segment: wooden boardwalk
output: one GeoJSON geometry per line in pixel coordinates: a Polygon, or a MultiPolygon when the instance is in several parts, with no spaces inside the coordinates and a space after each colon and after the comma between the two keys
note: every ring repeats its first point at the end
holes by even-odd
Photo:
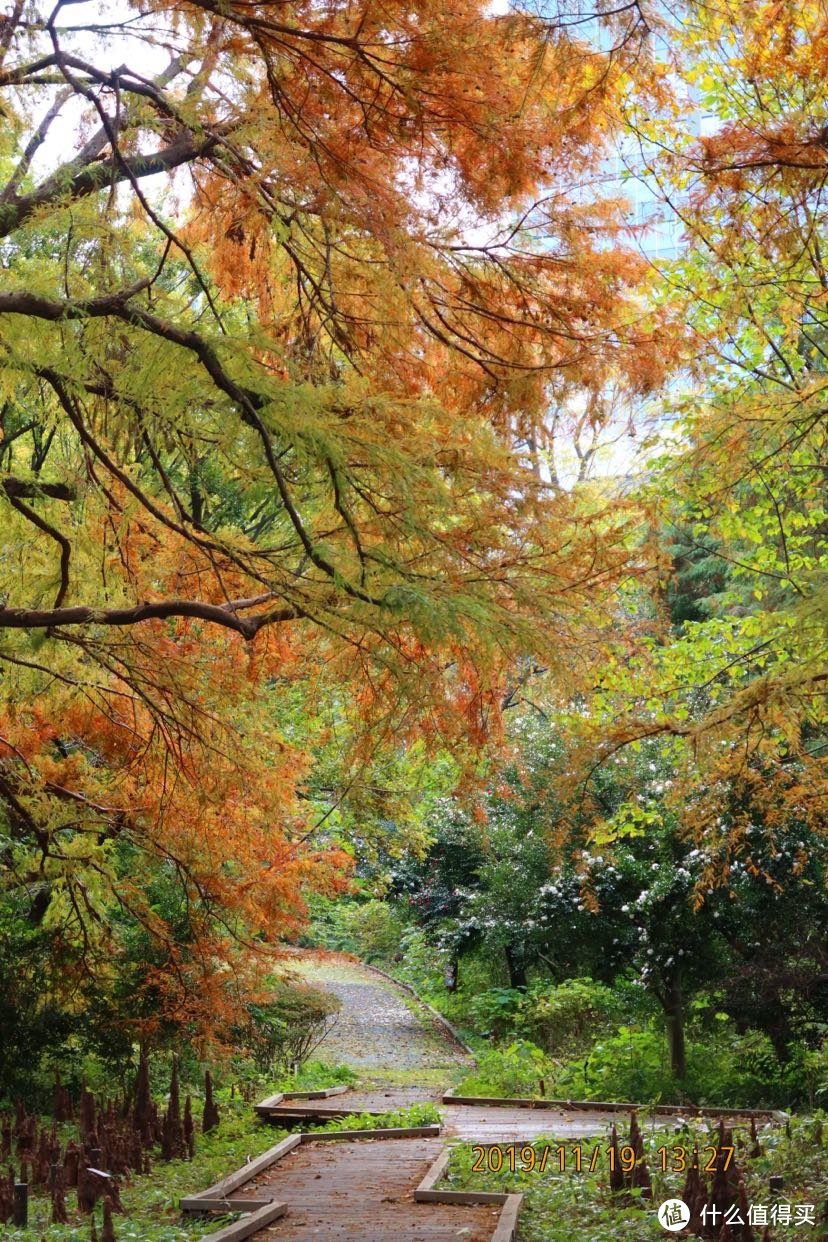
{"type": "MultiPolygon", "coordinates": [[[[444,1164],[434,1165],[449,1142],[523,1144],[543,1136],[565,1141],[606,1135],[614,1122],[623,1130],[629,1123],[625,1108],[556,1101],[553,1107],[538,1108],[531,1103],[459,1102],[432,1088],[387,1085],[314,1099],[272,1097],[255,1105],[258,1115],[278,1127],[306,1133],[283,1140],[254,1167],[241,1169],[189,1201],[185,1210],[235,1210],[252,1214],[216,1234],[224,1242],[251,1236],[259,1242],[372,1242],[514,1242],[522,1196],[487,1193],[488,1203],[460,1203],[472,1195],[449,1192],[450,1203],[433,1201],[447,1193],[436,1189],[444,1164]],[[426,1100],[438,1105],[443,1127],[441,1135],[328,1139],[308,1136],[310,1126],[354,1113],[386,1114],[426,1100]]],[[[319,965],[304,953],[300,962],[315,969],[314,980],[338,992],[347,1022],[326,1051],[359,1069],[422,1065],[424,1082],[445,1081],[440,1066],[455,1070],[466,1057],[453,1049],[440,1051],[433,1031],[427,1040],[409,1008],[394,993],[393,984],[372,977],[358,964],[327,954],[319,965]]],[[[643,1115],[642,1127],[677,1124],[676,1109],[668,1116],[643,1115]]]]}
{"type": "Polygon", "coordinates": [[[275,1242],[437,1242],[491,1242],[500,1214],[499,1206],[415,1203],[413,1192],[443,1148],[441,1137],[414,1139],[386,1139],[304,1143],[246,1185],[243,1194],[262,1199],[274,1198],[288,1205],[285,1217],[255,1234],[257,1240],[271,1239],[275,1242]]]}
{"type": "MultiPolygon", "coordinates": [[[[292,1100],[270,1107],[263,1114],[275,1124],[305,1129],[316,1119],[321,1122],[356,1112],[383,1113],[430,1099],[439,1105],[444,1138],[483,1143],[531,1141],[538,1136],[555,1136],[566,1140],[606,1134],[614,1123],[624,1128],[630,1115],[582,1105],[571,1109],[442,1103],[425,1089],[391,1087],[365,1091],[351,1091],[339,1096],[318,1100],[292,1100]]],[[[676,1119],[672,1115],[642,1117],[640,1123],[644,1128],[670,1125],[676,1119]]],[[[730,1119],[730,1124],[747,1125],[746,1119],[735,1116],[730,1119]]]]}

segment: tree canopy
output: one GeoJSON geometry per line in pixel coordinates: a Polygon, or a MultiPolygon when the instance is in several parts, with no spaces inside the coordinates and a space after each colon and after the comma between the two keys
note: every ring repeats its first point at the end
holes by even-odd
{"type": "Polygon", "coordinates": [[[244,954],[295,929],[307,891],[338,884],[347,858],[327,839],[317,844],[307,791],[315,726],[296,730],[296,711],[335,718],[357,756],[414,734],[465,747],[498,732],[498,700],[509,661],[531,650],[564,670],[583,621],[633,565],[628,511],[551,489],[532,467],[530,446],[553,383],[560,399],[619,375],[645,392],[663,371],[656,330],[634,295],[644,266],[618,243],[619,207],[584,195],[582,186],[601,158],[644,37],[636,22],[616,21],[611,52],[538,15],[491,15],[485,5],[143,3],[93,22],[74,19],[75,6],[20,1],[0,26],[2,287],[0,291],[0,403],[4,537],[0,615],[4,695],[0,788],[5,816],[4,891],[16,914],[46,935],[71,987],[88,975],[103,983],[141,935],[148,945],[143,979],[155,1002],[130,1014],[139,1029],[169,1011],[203,1022],[233,1005],[227,966],[244,975],[244,954]]]}
{"type": "MultiPolygon", "coordinates": [[[[71,0],[16,0],[0,24],[0,498],[4,522],[0,582],[0,930],[21,968],[14,1004],[31,1007],[42,970],[57,1001],[99,1007],[128,1041],[185,1026],[202,1037],[227,1029],[256,998],[261,960],[303,925],[309,895],[340,893],[354,870],[433,867],[425,892],[471,943],[454,872],[503,917],[493,933],[519,986],[547,936],[536,923],[551,866],[588,922],[614,895],[571,851],[614,850],[625,894],[659,858],[644,929],[662,942],[652,988],[680,1026],[680,988],[736,951],[723,931],[699,948],[727,885],[762,919],[757,888],[816,883],[823,871],[787,845],[825,835],[826,531],[825,19],[821,5],[599,6],[330,0],[142,0],[93,15],[71,0]],[[507,790],[525,764],[523,722],[534,712],[566,760],[546,767],[555,814],[520,835],[507,790]],[[634,146],[633,170],[683,236],[669,263],[646,258],[613,165],[634,146]],[[601,435],[642,431],[648,409],[662,420],[645,462],[599,471],[601,435]],[[694,906],[694,969],[665,966],[694,906]],[[568,481],[555,453],[569,431],[577,467],[568,481]],[[664,773],[656,791],[634,757],[653,753],[664,773]],[[687,118],[691,102],[713,119],[701,136],[687,118]],[[518,953],[514,940],[527,918],[537,926],[518,953]],[[693,855],[681,884],[668,872],[693,855]]],[[[608,932],[631,949],[643,926],[612,914],[594,933],[606,966],[608,932]]]]}

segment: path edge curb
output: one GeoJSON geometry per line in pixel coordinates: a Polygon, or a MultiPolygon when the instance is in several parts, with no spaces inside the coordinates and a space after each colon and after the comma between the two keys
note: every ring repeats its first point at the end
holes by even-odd
{"type": "Polygon", "coordinates": [[[437,1124],[418,1127],[406,1127],[332,1131],[302,1131],[299,1135],[300,1143],[305,1144],[318,1141],[355,1140],[384,1138],[389,1139],[395,1138],[438,1137],[442,1131],[442,1125],[437,1124]]]}
{"type": "MultiPolygon", "coordinates": [[[[240,1242],[287,1214],[287,1204],[280,1201],[263,1200],[259,1209],[219,1230],[203,1236],[202,1242],[240,1242]]],[[[233,1211],[232,1200],[228,1202],[228,1211],[233,1211]]]]}
{"type": "Polygon", "coordinates": [[[491,1191],[455,1191],[435,1188],[450,1162],[452,1148],[447,1145],[428,1170],[419,1185],[415,1188],[414,1197],[416,1201],[437,1203],[467,1205],[502,1205],[497,1224],[490,1242],[513,1242],[516,1235],[517,1223],[523,1200],[523,1194],[491,1191]]]}
{"type": "Polygon", "coordinates": [[[396,978],[387,972],[372,964],[358,959],[363,967],[379,975],[399,988],[407,992],[435,1018],[444,1028],[459,1047],[477,1064],[477,1055],[461,1036],[457,1030],[449,1020],[421,996],[413,986],[396,978]]]}
{"type": "Polygon", "coordinates": [[[452,1088],[448,1088],[441,1097],[441,1103],[483,1107],[507,1107],[531,1110],[553,1110],[565,1112],[611,1112],[624,1113],[644,1111],[669,1116],[733,1117],[747,1120],[754,1119],[758,1120],[765,1119],[783,1123],[789,1119],[789,1114],[779,1110],[680,1105],[552,1099],[469,1096],[460,1095],[452,1088]]]}
{"type": "Polygon", "coordinates": [[[337,1096],[345,1093],[351,1089],[350,1085],[344,1084],[332,1087],[310,1091],[295,1091],[277,1092],[265,1098],[254,1105],[254,1110],[261,1115],[268,1115],[268,1110],[277,1107],[282,1101],[299,1100],[310,1100],[327,1098],[337,1096]]]}
{"type": "Polygon", "coordinates": [[[231,1194],[277,1161],[300,1144],[301,1139],[299,1134],[287,1136],[252,1160],[204,1190],[182,1198],[179,1205],[183,1211],[199,1211],[198,1202],[208,1199],[228,1199],[231,1194]]]}

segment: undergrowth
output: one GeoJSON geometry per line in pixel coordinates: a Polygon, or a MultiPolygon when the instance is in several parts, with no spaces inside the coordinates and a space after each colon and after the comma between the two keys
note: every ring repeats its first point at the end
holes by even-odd
{"type": "MultiPolygon", "coordinates": [[[[487,1156],[481,1171],[472,1172],[473,1163],[480,1162],[480,1149],[466,1143],[453,1147],[450,1165],[441,1185],[452,1190],[475,1189],[525,1194],[519,1225],[520,1242],[609,1242],[618,1238],[636,1240],[668,1238],[655,1216],[664,1199],[681,1196],[685,1173],[672,1171],[673,1150],[716,1143],[716,1130],[709,1126],[686,1125],[645,1132],[643,1142],[653,1185],[653,1200],[640,1199],[634,1191],[635,1202],[624,1206],[610,1194],[607,1157],[608,1135],[563,1140],[552,1135],[535,1138],[531,1144],[517,1144],[511,1172],[508,1144],[501,1144],[502,1168],[493,1173],[487,1156]],[[597,1144],[601,1156],[595,1173],[588,1172],[591,1154],[597,1144]],[[575,1166],[575,1146],[582,1147],[582,1173],[575,1166]],[[661,1147],[665,1147],[668,1172],[661,1172],[661,1147]],[[529,1148],[535,1153],[535,1167],[530,1170],[529,1148]],[[544,1150],[548,1154],[545,1168],[540,1170],[544,1150]]],[[[747,1156],[747,1133],[735,1131],[736,1158],[745,1175],[748,1204],[765,1206],[769,1211],[772,1204],[814,1205],[817,1225],[772,1224],[769,1232],[775,1242],[828,1237],[828,1221],[822,1216],[828,1197],[828,1129],[824,1114],[807,1120],[793,1119],[789,1125],[764,1126],[759,1133],[761,1155],[747,1156]],[[782,1189],[774,1193],[769,1188],[769,1177],[782,1177],[782,1189]]],[[[621,1118],[618,1129],[626,1131],[626,1119],[621,1118]]]]}
{"type": "Polygon", "coordinates": [[[421,1127],[440,1123],[441,1119],[440,1111],[434,1103],[422,1102],[379,1115],[368,1113],[354,1113],[324,1124],[307,1126],[309,1130],[339,1131],[421,1127]]]}
{"type": "MultiPolygon", "coordinates": [[[[289,1131],[258,1120],[252,1106],[226,1088],[216,1093],[220,1114],[219,1128],[208,1134],[196,1133],[196,1154],[192,1160],[156,1161],[149,1176],[132,1175],[121,1180],[120,1195],[126,1214],[113,1218],[117,1242],[191,1242],[217,1230],[234,1217],[201,1219],[183,1218],[178,1205],[181,1198],[205,1189],[280,1141],[289,1131]]],[[[30,1191],[28,1228],[0,1227],[3,1242],[90,1242],[91,1220],[76,1211],[74,1191],[67,1190],[66,1199],[71,1221],[65,1225],[51,1225],[51,1204],[48,1195],[30,1191]]],[[[280,1089],[316,1089],[356,1079],[346,1066],[329,1066],[320,1061],[307,1063],[297,1075],[284,1076],[277,1084],[262,1084],[262,1095],[280,1089]]],[[[102,1230],[101,1204],[96,1209],[97,1232],[102,1230]]],[[[426,1124],[419,1121],[395,1122],[395,1124],[426,1124]]]]}

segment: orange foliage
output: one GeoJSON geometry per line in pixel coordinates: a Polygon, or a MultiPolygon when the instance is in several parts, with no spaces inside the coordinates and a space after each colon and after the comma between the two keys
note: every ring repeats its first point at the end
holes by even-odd
{"type": "MultiPolygon", "coordinates": [[[[18,407],[45,411],[43,480],[0,492],[13,532],[0,629],[44,638],[44,648],[10,645],[0,788],[16,840],[9,887],[46,896],[34,912],[64,943],[76,975],[106,967],[123,949],[111,906],[120,906],[164,949],[143,984],[161,999],[158,1014],[187,1010],[198,1025],[226,1009],[233,970],[249,984],[249,954],[296,932],[307,892],[343,884],[344,856],[314,847],[304,787],[312,761],[282,700],[342,703],[358,761],[414,736],[464,755],[501,738],[501,702],[511,662],[531,651],[563,679],[594,668],[614,586],[648,568],[630,554],[634,511],[565,494],[530,461],[552,401],[564,412],[572,396],[592,400],[590,419],[602,418],[598,395],[611,380],[638,394],[655,386],[676,353],[670,328],[641,312],[642,262],[619,244],[620,208],[589,191],[631,80],[655,98],[661,87],[640,53],[647,30],[631,10],[604,19],[619,37],[610,54],[542,16],[491,13],[487,0],[400,3],[371,0],[135,0],[130,36],[172,48],[172,65],[148,84],[143,63],[105,73],[54,51],[67,32],[43,33],[46,59],[89,115],[73,158],[30,193],[20,188],[28,157],[21,114],[18,179],[4,191],[0,235],[19,251],[9,291],[0,293],[0,346],[18,407]],[[184,943],[146,891],[156,874],[173,874],[185,899],[190,936],[184,943]],[[160,216],[142,178],[182,169],[190,179],[173,225],[160,216]],[[45,260],[59,237],[66,261],[45,260]]],[[[0,87],[18,113],[42,83],[31,32],[11,18],[0,42],[0,87]]],[[[35,427],[9,436],[5,465],[27,476],[35,427]]]]}

